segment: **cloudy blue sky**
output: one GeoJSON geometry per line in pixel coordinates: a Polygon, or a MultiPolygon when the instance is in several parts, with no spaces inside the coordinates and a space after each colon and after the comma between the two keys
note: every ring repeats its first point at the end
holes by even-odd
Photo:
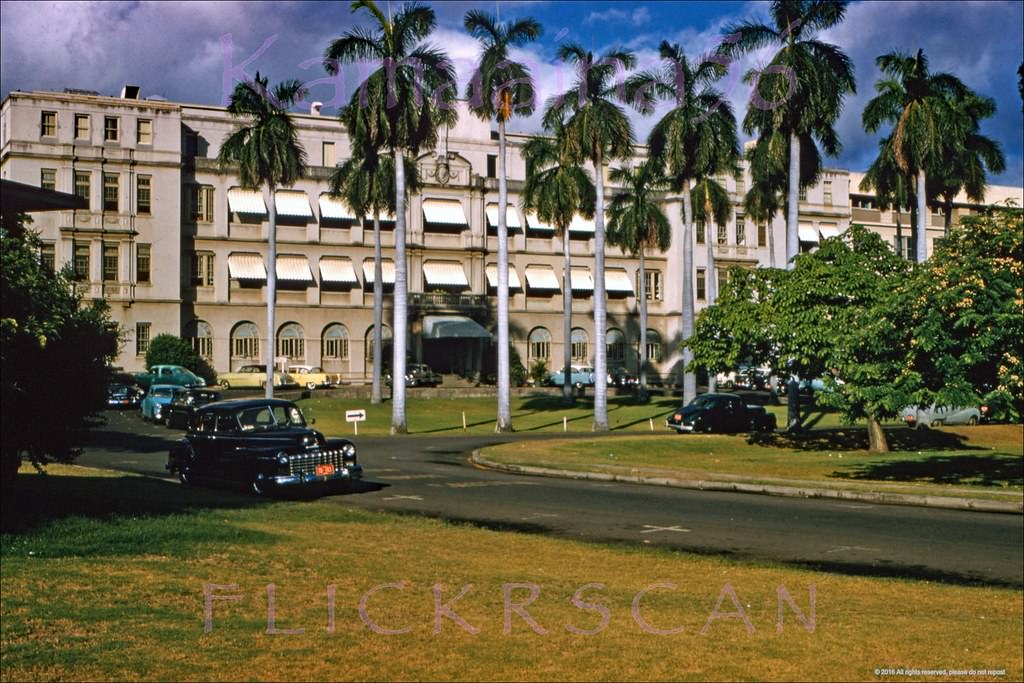
{"type": "MultiPolygon", "coordinates": [[[[349,13],[349,2],[24,2],[0,1],[0,95],[14,90],[82,88],[116,96],[124,83],[140,84],[144,96],[160,95],[174,101],[210,104],[222,103],[236,76],[261,71],[275,81],[296,77],[310,84],[310,100],[323,101],[328,115],[349,96],[360,75],[353,69],[344,69],[338,78],[327,78],[320,60],[329,41],[365,18],[349,13]]],[[[999,113],[983,124],[983,132],[999,141],[1007,158],[1007,170],[992,181],[1019,187],[1024,181],[1021,102],[1015,72],[1024,59],[1024,2],[1012,0],[1005,2],[853,2],[844,23],[822,37],[841,46],[854,61],[859,93],[848,100],[837,126],[845,149],[828,164],[862,171],[877,153],[876,138],[862,131],[859,117],[878,77],[874,57],[892,50],[925,50],[934,71],[952,71],[975,90],[995,98],[999,113]]],[[[553,58],[558,43],[572,40],[598,52],[613,46],[635,50],[641,69],[657,65],[657,46],[663,38],[683,45],[692,56],[714,49],[726,25],[746,19],[766,20],[765,2],[442,2],[432,3],[438,15],[438,29],[431,40],[449,52],[464,84],[478,49],[461,28],[464,11],[474,7],[498,13],[503,20],[532,15],[545,26],[542,38],[516,55],[531,66],[543,99],[568,88],[573,73],[553,58]]],[[[720,86],[742,115],[750,92],[740,79],[745,69],[767,63],[768,50],[738,60],[720,86]]],[[[644,140],[653,120],[632,114],[638,138],[644,140]]],[[[515,130],[536,132],[540,114],[517,123],[515,130]]]]}

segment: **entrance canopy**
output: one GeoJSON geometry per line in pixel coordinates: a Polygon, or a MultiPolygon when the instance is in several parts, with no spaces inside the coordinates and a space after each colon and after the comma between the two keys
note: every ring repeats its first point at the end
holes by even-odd
{"type": "Polygon", "coordinates": [[[423,339],[492,339],[492,334],[470,318],[463,316],[425,316],[423,320],[423,339]]]}

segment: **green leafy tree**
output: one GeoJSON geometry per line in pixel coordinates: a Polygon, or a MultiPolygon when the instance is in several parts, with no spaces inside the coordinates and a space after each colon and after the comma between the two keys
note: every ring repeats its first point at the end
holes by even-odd
{"type": "Polygon", "coordinates": [[[146,367],[151,368],[156,365],[178,365],[186,368],[204,379],[209,386],[217,383],[216,373],[206,360],[199,355],[189,342],[171,334],[162,333],[152,339],[146,353],[145,358],[146,367]]]}
{"type": "Polygon", "coordinates": [[[530,116],[534,109],[535,93],[529,70],[526,66],[509,58],[509,49],[536,40],[542,32],[540,24],[531,18],[522,19],[512,23],[502,23],[488,13],[478,10],[470,10],[465,17],[464,24],[467,32],[481,42],[482,52],[479,63],[468,83],[466,92],[470,111],[485,121],[497,120],[499,147],[498,163],[499,203],[497,234],[498,245],[497,302],[497,341],[498,355],[496,432],[512,432],[510,398],[509,317],[508,273],[509,266],[507,224],[506,122],[514,115],[530,116]]]}
{"type": "Polygon", "coordinates": [[[277,250],[275,192],[278,187],[290,187],[306,173],[306,154],[298,138],[298,131],[288,109],[304,96],[303,84],[296,80],[289,80],[276,85],[272,92],[268,88],[268,79],[257,73],[253,81],[236,84],[226,111],[244,122],[223,141],[218,157],[222,168],[237,167],[242,187],[257,190],[266,185],[269,194],[268,215],[267,318],[267,342],[265,347],[267,374],[265,385],[266,397],[272,397],[276,330],[275,314],[276,298],[276,254],[277,250]]]}

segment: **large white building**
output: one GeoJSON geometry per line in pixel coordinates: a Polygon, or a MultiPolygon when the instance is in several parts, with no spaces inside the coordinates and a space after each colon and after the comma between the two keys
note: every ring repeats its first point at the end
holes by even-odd
{"type": "MultiPolygon", "coordinates": [[[[275,267],[278,278],[276,356],[292,364],[318,365],[355,383],[369,379],[373,315],[373,232],[341,202],[327,195],[329,174],[350,155],[348,138],[338,119],[311,114],[295,116],[310,166],[308,177],[274,195],[240,189],[237,176],[220,170],[216,160],[220,145],[236,124],[224,108],[137,99],[138,87],[127,86],[119,98],[79,92],[12,92],[0,106],[0,177],[87,197],[89,209],[35,214],[33,226],[43,240],[41,259],[58,269],[70,264],[87,298],[104,299],[128,338],[117,363],[130,370],[143,369],[146,347],[155,334],[170,333],[191,339],[197,350],[220,372],[263,360],[267,267],[275,267]],[[275,202],[278,219],[278,263],[267,264],[267,202],[275,202]]],[[[497,141],[489,126],[461,108],[458,125],[441,133],[441,143],[418,160],[423,188],[407,202],[411,355],[445,373],[478,373],[491,349],[496,303],[497,141]]],[[[509,153],[510,312],[512,341],[525,365],[544,358],[550,367],[559,367],[566,342],[579,364],[593,361],[593,277],[605,276],[608,295],[608,362],[636,370],[642,358],[670,380],[676,380],[681,321],[682,201],[669,195],[664,205],[676,238],[668,252],[647,252],[648,348],[638,349],[638,260],[614,248],[607,253],[605,274],[593,272],[593,222],[578,217],[568,231],[572,256],[573,330],[570,340],[563,339],[561,282],[562,245],[554,230],[520,208],[526,169],[519,150],[526,137],[511,135],[509,153]]],[[[709,303],[709,255],[719,279],[730,267],[784,265],[785,229],[781,214],[769,224],[756,224],[743,215],[742,198],[750,177],[720,178],[732,194],[735,208],[728,223],[695,232],[693,285],[698,309],[709,303]]],[[[871,197],[858,190],[861,174],[827,168],[818,185],[801,197],[799,233],[802,249],[847,229],[852,219],[876,229],[895,245],[894,216],[871,208],[871,197]]],[[[393,220],[384,222],[384,288],[388,293],[393,277],[393,220]]],[[[1021,188],[992,188],[999,199],[1011,196],[1021,203],[1021,188]]],[[[932,220],[928,243],[943,233],[941,218],[932,220]]],[[[972,208],[958,203],[958,215],[972,208]]]]}

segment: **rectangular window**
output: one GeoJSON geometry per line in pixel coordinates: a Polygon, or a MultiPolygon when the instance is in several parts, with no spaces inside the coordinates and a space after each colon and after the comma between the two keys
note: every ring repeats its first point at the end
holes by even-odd
{"type": "Polygon", "coordinates": [[[724,268],[716,268],[717,278],[716,298],[720,294],[728,283],[728,269],[724,268]]]}
{"type": "Polygon", "coordinates": [[[90,278],[90,245],[87,243],[82,244],[76,243],[73,249],[73,275],[76,280],[81,281],[88,281],[90,278]]]}
{"type": "Polygon", "coordinates": [[[728,226],[725,224],[721,224],[717,226],[717,244],[722,245],[727,244],[728,240],[728,226]]]}
{"type": "Polygon", "coordinates": [[[146,119],[139,119],[137,122],[137,144],[142,145],[152,145],[153,141],[153,124],[152,120],[146,119]]]}
{"type": "Polygon", "coordinates": [[[56,170],[53,169],[41,168],[40,185],[42,189],[54,191],[56,190],[56,170]]]}
{"type": "Polygon", "coordinates": [[[703,302],[706,298],[706,269],[702,268],[698,268],[696,271],[696,299],[703,302]]]}
{"type": "Polygon", "coordinates": [[[258,337],[254,336],[234,336],[232,339],[232,357],[254,359],[259,358],[260,352],[260,341],[258,337]]]}
{"type": "Polygon", "coordinates": [[[192,259],[191,282],[193,286],[202,287],[212,287],[214,284],[214,260],[215,256],[213,252],[193,252],[192,259]]]}
{"type": "Polygon", "coordinates": [[[911,236],[904,235],[899,237],[894,237],[894,243],[896,254],[901,257],[910,258],[912,253],[913,245],[911,236]]]}
{"type": "Polygon", "coordinates": [[[151,323],[147,322],[136,322],[136,356],[144,356],[148,350],[150,341],[151,327],[151,323]]]}
{"type": "Polygon", "coordinates": [[[543,341],[531,341],[529,345],[529,357],[531,361],[536,360],[546,360],[550,359],[550,341],[545,340],[543,341]]]}
{"type": "Polygon", "coordinates": [[[827,180],[823,182],[823,203],[826,205],[832,205],[833,201],[832,190],[832,181],[827,180]]]}
{"type": "Polygon", "coordinates": [[[333,142],[322,142],[322,165],[325,167],[333,167],[336,165],[335,146],[333,142]]]}
{"type": "Polygon", "coordinates": [[[104,142],[119,142],[119,118],[108,116],[104,118],[104,142]]]}
{"type": "Polygon", "coordinates": [[[767,246],[767,225],[764,223],[759,223],[757,227],[758,235],[758,246],[763,247],[767,246]]]}
{"type": "Polygon", "coordinates": [[[91,191],[90,172],[75,172],[75,194],[85,199],[87,203],[86,209],[89,209],[89,204],[91,191]]]}
{"type": "Polygon", "coordinates": [[[649,339],[647,343],[646,354],[646,360],[656,362],[660,362],[661,358],[661,345],[660,341],[656,339],[652,340],[649,339]]]}
{"type": "Polygon", "coordinates": [[[147,175],[139,175],[137,178],[137,194],[136,201],[137,213],[147,215],[151,214],[152,206],[151,181],[151,176],[147,175]]]}
{"type": "Polygon", "coordinates": [[[151,245],[139,243],[136,247],[136,270],[137,282],[142,283],[147,283],[151,282],[151,245]]]}
{"type": "Polygon", "coordinates": [[[697,221],[695,225],[696,243],[699,244],[705,244],[705,232],[706,234],[705,223],[702,221],[697,221]]]}
{"type": "Polygon", "coordinates": [[[191,220],[208,223],[213,221],[214,211],[213,207],[214,193],[214,187],[206,185],[191,185],[191,220]]]}
{"type": "MultiPolygon", "coordinates": [[[[662,288],[662,273],[658,270],[644,270],[644,277],[645,293],[647,301],[661,301],[663,297],[662,288]]],[[[637,283],[637,291],[639,291],[639,280],[637,283]]]]}
{"type": "Polygon", "coordinates": [[[807,201],[807,192],[806,188],[800,188],[799,191],[799,201],[807,201]]]}
{"type": "Polygon", "coordinates": [[[737,217],[735,229],[735,243],[740,246],[745,245],[745,236],[746,228],[745,219],[742,217],[737,217]]]}
{"type": "Polygon", "coordinates": [[[736,190],[736,194],[742,196],[745,192],[745,180],[744,176],[742,172],[741,172],[735,176],[736,190]]]}
{"type": "Polygon", "coordinates": [[[277,355],[286,357],[290,359],[301,359],[305,358],[304,345],[306,339],[299,337],[278,337],[277,342],[277,355]]]}
{"type": "Polygon", "coordinates": [[[493,155],[489,154],[487,157],[487,178],[497,178],[497,155],[493,155]]]}
{"type": "Polygon", "coordinates": [[[118,253],[119,249],[117,244],[103,244],[103,281],[108,282],[113,282],[119,280],[119,272],[118,253]]]}
{"type": "Polygon", "coordinates": [[[55,244],[51,242],[45,242],[40,245],[40,264],[43,269],[48,272],[54,272],[56,269],[55,248],[55,244]]]}
{"type": "Polygon", "coordinates": [[[117,174],[105,174],[103,176],[103,210],[116,212],[119,208],[119,178],[117,174]]]}
{"type": "Polygon", "coordinates": [[[90,116],[83,114],[75,114],[74,119],[74,136],[76,141],[88,141],[90,137],[90,116]]]}
{"type": "Polygon", "coordinates": [[[53,111],[41,111],[41,137],[55,137],[57,133],[57,113],[53,111]]]}
{"type": "Polygon", "coordinates": [[[349,339],[346,337],[326,337],[323,341],[323,357],[326,359],[340,360],[344,361],[349,359],[349,339]]]}
{"type": "Polygon", "coordinates": [[[571,358],[574,363],[586,363],[590,355],[588,349],[589,343],[584,340],[582,341],[575,341],[571,342],[571,358]]]}

